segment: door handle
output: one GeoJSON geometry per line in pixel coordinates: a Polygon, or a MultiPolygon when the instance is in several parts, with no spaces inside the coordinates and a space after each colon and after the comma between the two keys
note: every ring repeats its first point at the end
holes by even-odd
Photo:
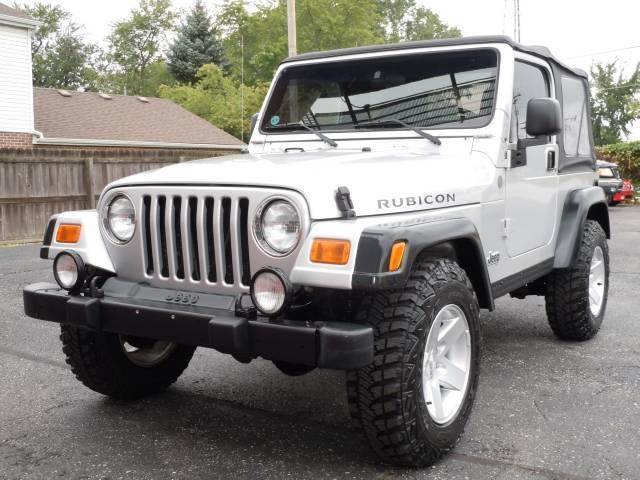
{"type": "Polygon", "coordinates": [[[555,150],[548,150],[547,153],[547,170],[552,171],[550,170],[555,170],[556,166],[556,154],[555,150]]]}

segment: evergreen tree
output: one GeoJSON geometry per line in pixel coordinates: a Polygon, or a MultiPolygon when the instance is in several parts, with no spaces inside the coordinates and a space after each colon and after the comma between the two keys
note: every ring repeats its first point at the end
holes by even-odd
{"type": "Polygon", "coordinates": [[[218,65],[222,64],[223,48],[216,29],[212,27],[211,19],[201,0],[196,0],[196,3],[179,30],[178,34],[167,55],[168,59],[167,66],[170,73],[179,81],[185,83],[193,83],[196,79],[197,72],[201,66],[212,63],[218,65]]]}

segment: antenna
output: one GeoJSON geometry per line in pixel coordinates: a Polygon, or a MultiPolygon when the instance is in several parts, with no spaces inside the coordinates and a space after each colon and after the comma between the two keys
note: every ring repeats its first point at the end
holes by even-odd
{"type": "Polygon", "coordinates": [[[244,35],[240,35],[240,138],[244,143],[244,35]]]}
{"type": "Polygon", "coordinates": [[[514,0],[514,38],[517,42],[521,42],[520,35],[520,0],[514,0]]]}
{"type": "Polygon", "coordinates": [[[507,8],[507,0],[504,0],[503,10],[502,29],[502,34],[505,35],[506,20],[507,8]]]}

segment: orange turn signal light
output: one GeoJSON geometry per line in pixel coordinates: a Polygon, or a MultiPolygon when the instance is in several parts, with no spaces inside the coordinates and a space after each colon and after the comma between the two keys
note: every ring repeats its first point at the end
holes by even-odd
{"type": "Polygon", "coordinates": [[[60,224],[58,228],[56,236],[56,242],[61,243],[76,243],[79,241],[81,232],[81,225],[69,224],[60,224]]]}
{"type": "Polygon", "coordinates": [[[391,251],[389,262],[389,271],[392,272],[397,271],[401,267],[404,256],[406,249],[407,241],[400,241],[393,244],[391,251]]]}
{"type": "Polygon", "coordinates": [[[340,265],[344,265],[348,263],[350,252],[350,241],[346,240],[326,239],[314,239],[311,249],[310,260],[315,263],[322,263],[340,265]]]}

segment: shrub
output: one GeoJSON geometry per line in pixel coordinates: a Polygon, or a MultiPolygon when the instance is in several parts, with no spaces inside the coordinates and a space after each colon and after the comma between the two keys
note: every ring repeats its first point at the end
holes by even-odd
{"type": "Polygon", "coordinates": [[[631,179],[634,184],[640,183],[640,141],[638,141],[612,144],[596,147],[596,152],[599,159],[616,163],[619,165],[623,178],[627,179],[631,179]]]}

